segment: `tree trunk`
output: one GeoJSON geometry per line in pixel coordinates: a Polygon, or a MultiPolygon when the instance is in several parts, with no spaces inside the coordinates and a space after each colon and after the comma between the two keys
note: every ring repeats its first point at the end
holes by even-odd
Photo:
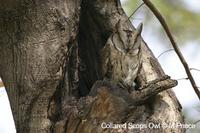
{"type": "MultiPolygon", "coordinates": [[[[129,30],[134,28],[123,11],[119,2],[115,0],[45,0],[41,1],[37,0],[7,0],[3,0],[0,4],[0,75],[3,81],[9,97],[17,131],[19,133],[41,133],[46,132],[63,133],[65,132],[69,133],[118,132],[119,129],[102,129],[100,124],[104,122],[123,123],[147,124],[151,122],[156,123],[183,123],[181,108],[176,98],[171,90],[163,91],[176,85],[176,81],[167,78],[161,79],[165,75],[158,62],[144,41],[142,41],[140,51],[142,64],[136,80],[137,85],[146,89],[138,91],[129,92],[120,88],[114,81],[103,81],[103,76],[101,70],[101,61],[100,54],[109,37],[115,32],[117,23],[123,21],[123,28],[129,30]]],[[[161,128],[155,129],[143,128],[142,130],[138,129],[123,130],[123,132],[178,132],[183,132],[186,130],[179,128],[161,128]]]]}
{"type": "Polygon", "coordinates": [[[1,31],[0,36],[0,49],[1,53],[0,60],[1,60],[0,67],[0,73],[8,94],[16,126],[17,132],[22,133],[31,133],[48,132],[53,122],[47,117],[47,112],[50,98],[54,95],[55,91],[61,88],[67,66],[65,67],[67,63],[67,54],[68,48],[72,45],[77,45],[77,41],[76,37],[77,35],[80,4],[80,0],[46,0],[42,1],[38,0],[19,0],[21,1],[13,0],[9,0],[7,1],[1,1],[0,8],[0,27],[1,31]]]}

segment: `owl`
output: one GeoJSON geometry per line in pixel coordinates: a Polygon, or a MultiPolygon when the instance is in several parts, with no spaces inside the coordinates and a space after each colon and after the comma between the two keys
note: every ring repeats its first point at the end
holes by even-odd
{"type": "Polygon", "coordinates": [[[143,27],[142,23],[137,27],[135,31],[127,30],[123,29],[123,25],[120,21],[117,25],[117,31],[112,34],[108,39],[105,45],[102,49],[100,54],[101,64],[101,72],[104,79],[108,79],[120,84],[126,87],[129,87],[134,88],[136,84],[134,82],[137,76],[139,69],[141,65],[141,61],[140,56],[141,58],[140,49],[142,39],[141,37],[142,27],[143,27]]]}

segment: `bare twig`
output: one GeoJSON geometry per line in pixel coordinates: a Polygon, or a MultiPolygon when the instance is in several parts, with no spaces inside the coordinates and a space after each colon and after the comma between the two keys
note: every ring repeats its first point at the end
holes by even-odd
{"type": "Polygon", "coordinates": [[[171,51],[174,51],[174,49],[170,49],[168,50],[167,50],[161,53],[157,58],[159,58],[164,54],[171,51]]]}
{"type": "Polygon", "coordinates": [[[200,120],[197,120],[197,121],[192,124],[196,124],[200,122],[200,120]]]}
{"type": "Polygon", "coordinates": [[[128,18],[127,20],[129,20],[141,7],[145,4],[143,3],[139,5],[134,11],[128,18]]]}
{"type": "Polygon", "coordinates": [[[181,79],[176,79],[177,81],[184,80],[188,80],[190,78],[179,78],[181,79]]]}
{"type": "Polygon", "coordinates": [[[193,86],[194,90],[200,100],[200,93],[193,77],[191,73],[188,65],[179,49],[179,48],[176,43],[173,37],[167,24],[165,20],[161,14],[156,7],[152,4],[150,0],[143,0],[143,1],[146,5],[154,14],[160,22],[169,38],[173,47],[179,58],[185,69],[187,75],[190,81],[192,86],[193,86]]]}
{"type": "Polygon", "coordinates": [[[200,71],[199,69],[194,68],[190,68],[190,70],[200,71]]]}

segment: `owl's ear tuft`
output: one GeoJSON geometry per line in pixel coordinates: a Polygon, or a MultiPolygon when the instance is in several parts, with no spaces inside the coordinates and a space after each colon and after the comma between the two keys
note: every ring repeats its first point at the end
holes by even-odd
{"type": "Polygon", "coordinates": [[[136,33],[139,35],[141,35],[141,34],[143,27],[143,23],[140,23],[136,29],[136,33]]]}
{"type": "Polygon", "coordinates": [[[139,48],[140,45],[142,40],[141,38],[142,28],[143,30],[143,25],[141,22],[136,29],[132,34],[132,36],[130,40],[131,44],[130,42],[130,49],[135,49],[139,48]]]}
{"type": "Polygon", "coordinates": [[[140,23],[134,32],[133,35],[134,38],[137,39],[137,37],[141,35],[143,27],[143,23],[140,23]]]}

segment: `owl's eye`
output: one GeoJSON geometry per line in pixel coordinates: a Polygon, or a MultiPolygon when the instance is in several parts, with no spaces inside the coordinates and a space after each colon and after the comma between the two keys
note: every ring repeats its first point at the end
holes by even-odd
{"type": "Polygon", "coordinates": [[[116,49],[117,50],[120,52],[125,54],[126,52],[124,44],[122,43],[118,34],[114,34],[112,37],[112,41],[114,46],[116,49]]]}

